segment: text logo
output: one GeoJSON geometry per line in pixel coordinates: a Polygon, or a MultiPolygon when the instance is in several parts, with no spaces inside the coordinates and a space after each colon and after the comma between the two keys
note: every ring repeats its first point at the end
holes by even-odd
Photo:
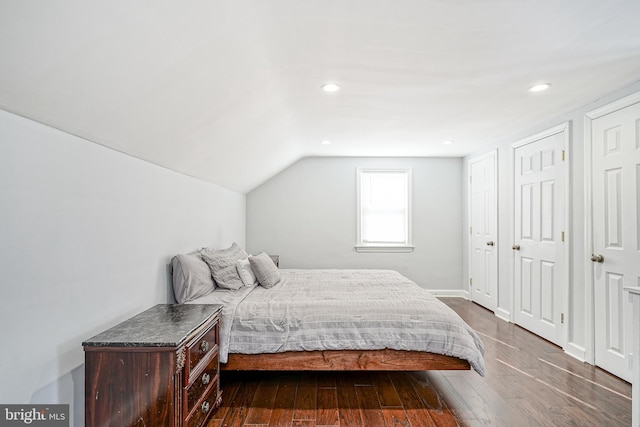
{"type": "Polygon", "coordinates": [[[40,427],[69,427],[69,404],[37,405],[13,405],[0,405],[0,427],[10,427],[30,425],[40,427]]]}

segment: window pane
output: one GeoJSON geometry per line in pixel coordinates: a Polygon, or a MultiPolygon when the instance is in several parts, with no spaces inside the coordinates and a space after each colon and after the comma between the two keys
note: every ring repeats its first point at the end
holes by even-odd
{"type": "Polygon", "coordinates": [[[363,242],[368,243],[382,243],[386,242],[393,243],[404,243],[406,234],[405,222],[403,213],[398,214],[386,213],[372,213],[363,216],[363,242]]]}
{"type": "Polygon", "coordinates": [[[405,190],[406,177],[404,174],[392,173],[371,174],[370,184],[371,185],[369,202],[371,207],[378,209],[392,208],[403,209],[406,203],[405,190]]]}
{"type": "Polygon", "coordinates": [[[409,171],[361,171],[360,180],[360,223],[361,243],[367,244],[382,244],[386,243],[397,244],[408,244],[408,209],[409,205],[408,198],[408,183],[409,171]]]}

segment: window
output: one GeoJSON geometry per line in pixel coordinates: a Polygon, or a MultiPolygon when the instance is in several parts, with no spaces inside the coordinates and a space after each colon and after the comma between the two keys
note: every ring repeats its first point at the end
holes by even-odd
{"type": "Polygon", "coordinates": [[[414,249],[411,243],[411,169],[367,169],[357,168],[357,236],[356,251],[361,252],[410,252],[414,249]]]}

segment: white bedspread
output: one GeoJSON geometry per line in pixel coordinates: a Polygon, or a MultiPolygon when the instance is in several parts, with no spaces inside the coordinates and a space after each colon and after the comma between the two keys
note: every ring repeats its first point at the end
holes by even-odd
{"type": "Polygon", "coordinates": [[[244,287],[236,291],[217,289],[212,293],[189,303],[218,303],[224,305],[220,334],[220,363],[226,363],[229,353],[252,354],[310,350],[364,350],[385,349],[424,351],[453,356],[466,360],[480,375],[484,375],[483,345],[477,334],[455,312],[418,285],[394,270],[321,270],[281,269],[282,282],[270,289],[257,286],[244,287]]]}

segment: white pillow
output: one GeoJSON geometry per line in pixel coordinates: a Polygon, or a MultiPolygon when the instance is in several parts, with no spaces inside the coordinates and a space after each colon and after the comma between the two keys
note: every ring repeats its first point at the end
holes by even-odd
{"type": "Polygon", "coordinates": [[[242,259],[237,261],[236,266],[239,275],[242,281],[246,286],[255,284],[258,281],[251,267],[250,263],[248,259],[242,259]]]}

